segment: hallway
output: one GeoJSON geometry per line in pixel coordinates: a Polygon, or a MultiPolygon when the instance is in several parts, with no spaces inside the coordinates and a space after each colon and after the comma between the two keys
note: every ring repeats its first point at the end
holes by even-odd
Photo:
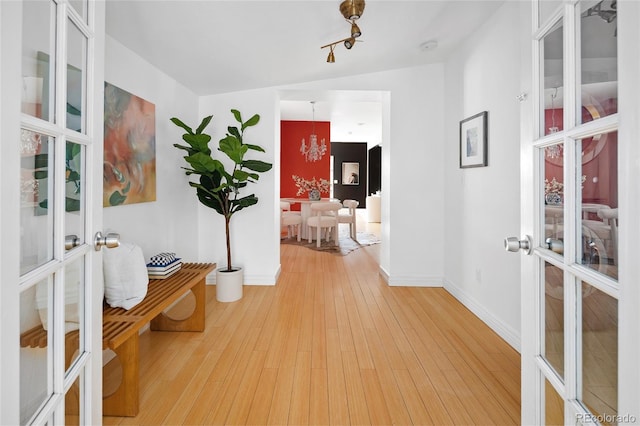
{"type": "Polygon", "coordinates": [[[359,425],[374,424],[424,425],[429,424],[520,424],[520,355],[442,288],[388,287],[379,275],[376,257],[378,246],[364,247],[345,256],[319,252],[292,245],[281,245],[282,272],[277,286],[247,286],[242,301],[224,304],[215,301],[215,286],[207,286],[208,299],[206,331],[202,333],[177,333],[145,332],[140,339],[141,376],[140,391],[141,413],[135,418],[104,417],[104,424],[291,424],[359,425]]]}

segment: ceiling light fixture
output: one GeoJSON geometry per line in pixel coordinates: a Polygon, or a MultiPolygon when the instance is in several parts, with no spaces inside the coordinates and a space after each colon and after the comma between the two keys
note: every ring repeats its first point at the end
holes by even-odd
{"type": "Polygon", "coordinates": [[[361,17],[365,7],[365,0],[344,0],[340,5],[340,11],[345,18],[349,20],[356,20],[361,17]]]}
{"type": "Polygon", "coordinates": [[[312,111],[312,129],[311,134],[309,140],[309,144],[307,145],[304,137],[301,141],[301,145],[300,150],[301,154],[305,157],[305,162],[315,162],[320,160],[324,156],[327,151],[327,147],[326,142],[324,138],[321,139],[320,143],[318,143],[318,137],[315,131],[315,101],[311,101],[312,111]]]}
{"type": "Polygon", "coordinates": [[[354,38],[356,38],[360,36],[361,35],[361,31],[357,24],[356,25],[355,21],[351,21],[352,26],[351,31],[351,36],[354,38]]]}
{"type": "Polygon", "coordinates": [[[362,33],[355,21],[362,16],[365,6],[365,0],[344,0],[339,7],[341,13],[344,17],[351,25],[350,37],[345,38],[320,47],[321,49],[329,47],[330,51],[326,61],[329,63],[334,63],[335,59],[334,50],[336,45],[340,43],[344,43],[345,48],[349,50],[352,49],[356,42],[356,38],[361,36],[362,33]]]}
{"type": "Polygon", "coordinates": [[[335,63],[334,49],[335,45],[331,45],[330,48],[330,52],[327,58],[327,62],[330,63],[335,63]]]}

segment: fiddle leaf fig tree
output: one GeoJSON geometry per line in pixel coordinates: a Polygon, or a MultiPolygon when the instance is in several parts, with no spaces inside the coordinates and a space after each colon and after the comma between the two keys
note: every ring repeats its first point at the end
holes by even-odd
{"type": "Polygon", "coordinates": [[[259,160],[244,158],[249,151],[266,152],[263,148],[257,145],[244,143],[244,133],[247,128],[258,124],[260,117],[257,113],[246,121],[242,120],[241,113],[237,110],[231,108],[231,112],[240,126],[228,126],[226,136],[220,140],[217,150],[226,155],[231,162],[232,167],[226,168],[222,161],[215,158],[209,144],[212,138],[204,131],[211,121],[213,116],[208,116],[204,118],[198,127],[194,130],[177,118],[170,118],[173,123],[187,132],[181,137],[188,145],[174,144],[176,148],[186,151],[184,158],[189,166],[183,168],[187,175],[199,175],[198,182],[190,181],[189,185],[195,188],[198,199],[204,205],[213,209],[224,217],[227,255],[227,264],[226,271],[230,272],[234,270],[232,266],[230,236],[230,221],[233,215],[239,211],[258,203],[258,198],[254,194],[240,195],[249,183],[255,183],[259,180],[260,174],[268,171],[272,168],[272,164],[259,160]]]}

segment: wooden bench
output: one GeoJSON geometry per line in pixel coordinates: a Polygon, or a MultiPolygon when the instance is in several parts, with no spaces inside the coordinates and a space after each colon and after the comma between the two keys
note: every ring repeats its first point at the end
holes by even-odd
{"type": "MultiPolygon", "coordinates": [[[[119,308],[105,307],[103,314],[103,349],[111,349],[119,359],[122,367],[122,379],[120,385],[114,393],[103,397],[103,414],[107,416],[136,416],[139,410],[139,331],[149,323],[151,330],[166,331],[204,331],[206,297],[205,293],[206,277],[217,265],[208,263],[185,263],[178,272],[165,279],[159,280],[150,280],[147,293],[143,301],[129,310],[119,308]],[[190,291],[195,295],[195,309],[189,317],[181,320],[172,319],[163,312],[190,291]]],[[[47,346],[47,333],[41,325],[22,333],[21,347],[43,348],[47,346]]],[[[78,348],[78,330],[67,333],[65,341],[66,367],[68,368],[75,348],[78,348]]]]}

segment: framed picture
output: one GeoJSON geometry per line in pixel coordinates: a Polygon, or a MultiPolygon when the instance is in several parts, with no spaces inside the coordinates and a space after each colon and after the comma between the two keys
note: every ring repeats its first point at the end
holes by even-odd
{"type": "Polygon", "coordinates": [[[342,162],[342,185],[359,185],[359,162],[342,162]]]}
{"type": "Polygon", "coordinates": [[[460,122],[460,168],[482,167],[487,165],[488,152],[487,125],[488,112],[484,111],[475,115],[465,119],[460,122]]]}

